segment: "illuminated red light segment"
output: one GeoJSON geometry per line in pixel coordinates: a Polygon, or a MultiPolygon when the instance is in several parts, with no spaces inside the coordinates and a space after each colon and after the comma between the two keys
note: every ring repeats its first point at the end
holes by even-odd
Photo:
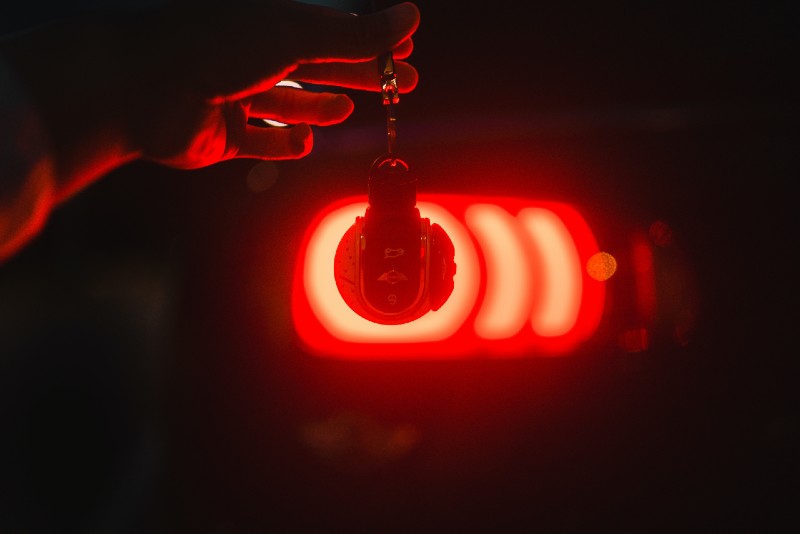
{"type": "Polygon", "coordinates": [[[646,324],[651,324],[655,318],[656,294],[653,252],[647,237],[644,233],[638,233],[633,235],[632,252],[632,262],[635,273],[635,281],[637,300],[637,308],[640,319],[646,324]]]}
{"type": "MultiPolygon", "coordinates": [[[[322,219],[307,244],[302,270],[303,290],[314,317],[329,334],[337,340],[359,344],[370,343],[418,343],[444,340],[451,336],[466,319],[474,306],[480,284],[477,254],[467,231],[452,215],[438,205],[422,202],[418,203],[421,215],[439,223],[448,233],[456,249],[459,283],[446,303],[436,313],[430,313],[412,322],[399,325],[383,325],[371,322],[352,311],[340,296],[334,280],[333,260],[338,242],[357,216],[363,215],[366,208],[366,202],[358,202],[335,209],[322,219]]],[[[295,293],[295,322],[300,332],[304,331],[297,315],[297,287],[295,293]]]]}
{"type": "Polygon", "coordinates": [[[475,236],[483,253],[486,266],[486,277],[484,298],[474,323],[474,328],[477,335],[486,339],[505,339],[517,334],[527,322],[531,308],[533,288],[530,255],[525,236],[514,217],[499,206],[488,204],[476,204],[468,208],[465,214],[467,224],[475,236]]]}
{"type": "Polygon", "coordinates": [[[534,331],[539,335],[548,337],[564,335],[571,330],[577,320],[580,309],[582,292],[583,266],[571,235],[560,218],[550,211],[540,208],[527,208],[522,210],[518,216],[529,238],[528,244],[536,253],[540,267],[540,283],[538,287],[541,294],[539,299],[534,298],[535,305],[531,317],[531,323],[534,331]]]}
{"type": "Polygon", "coordinates": [[[602,314],[605,291],[604,282],[589,277],[584,267],[598,249],[594,236],[579,213],[568,205],[511,198],[479,198],[455,195],[420,196],[418,206],[422,215],[441,225],[454,242],[457,270],[453,295],[439,310],[410,323],[399,325],[379,325],[360,317],[345,304],[338,292],[333,275],[333,260],[339,239],[358,216],[364,213],[366,205],[361,199],[348,199],[322,210],[308,229],[295,276],[293,303],[294,324],[301,341],[308,350],[316,355],[350,359],[432,359],[483,356],[503,357],[564,354],[593,334],[602,314]]]}

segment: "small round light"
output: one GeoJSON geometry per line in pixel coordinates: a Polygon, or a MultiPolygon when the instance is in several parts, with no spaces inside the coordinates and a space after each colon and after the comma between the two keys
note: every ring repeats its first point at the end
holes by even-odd
{"type": "Polygon", "coordinates": [[[587,274],[593,279],[599,281],[605,281],[613,276],[617,268],[617,263],[614,257],[610,254],[606,252],[597,252],[588,259],[586,267],[587,274]]]}

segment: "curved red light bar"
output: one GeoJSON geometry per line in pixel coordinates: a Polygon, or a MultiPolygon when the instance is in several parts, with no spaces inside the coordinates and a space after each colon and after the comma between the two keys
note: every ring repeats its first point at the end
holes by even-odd
{"type": "Polygon", "coordinates": [[[599,249],[591,230],[578,212],[567,204],[506,197],[480,198],[461,195],[419,195],[418,206],[422,216],[442,225],[455,245],[457,269],[454,292],[445,305],[415,321],[401,325],[379,325],[360,317],[345,304],[338,293],[333,275],[333,260],[339,239],[366,207],[363,197],[346,199],[329,206],[317,215],[308,229],[299,256],[293,287],[293,320],[300,340],[307,350],[316,355],[346,359],[377,360],[462,358],[479,356],[512,357],[565,354],[594,333],[602,314],[605,295],[604,282],[593,279],[586,272],[586,263],[599,249]]]}

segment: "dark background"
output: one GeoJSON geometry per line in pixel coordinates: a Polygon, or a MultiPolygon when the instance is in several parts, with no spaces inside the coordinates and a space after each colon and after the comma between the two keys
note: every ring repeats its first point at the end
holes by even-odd
{"type": "MultiPolygon", "coordinates": [[[[626,353],[615,340],[631,323],[632,284],[622,274],[609,282],[609,309],[597,335],[568,358],[497,361],[350,363],[319,359],[302,351],[290,323],[291,280],[302,234],[313,215],[334,199],[365,193],[368,165],[383,149],[383,111],[375,95],[352,94],[358,108],[348,123],[316,131],[315,153],[301,161],[274,163],[238,161],[184,173],[141,162],[119,169],[55,211],[41,236],[0,268],[0,532],[329,532],[676,530],[794,531],[798,526],[797,295],[795,182],[798,178],[797,6],[790,2],[675,3],[419,2],[422,18],[411,60],[421,73],[420,85],[398,107],[400,149],[422,178],[421,191],[514,196],[567,201],[579,207],[604,249],[618,254],[632,233],[660,219],[671,226],[675,245],[655,257],[660,274],[681,265],[682,283],[659,278],[659,316],[648,351],[626,353]],[[696,303],[697,320],[686,345],[673,342],[666,299],[696,303]]],[[[31,2],[4,31],[69,12],[68,6],[31,2]]]]}

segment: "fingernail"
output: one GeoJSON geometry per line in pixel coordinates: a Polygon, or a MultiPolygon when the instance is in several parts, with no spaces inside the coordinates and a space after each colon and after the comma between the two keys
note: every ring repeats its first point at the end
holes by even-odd
{"type": "Polygon", "coordinates": [[[414,4],[409,2],[405,2],[391,7],[386,10],[386,14],[389,18],[390,31],[394,34],[399,34],[404,35],[412,33],[418,26],[420,16],[418,8],[414,4]]]}
{"type": "Polygon", "coordinates": [[[290,139],[291,147],[294,153],[300,155],[310,152],[313,142],[312,132],[308,124],[301,123],[294,126],[291,131],[291,135],[290,139]]]}

